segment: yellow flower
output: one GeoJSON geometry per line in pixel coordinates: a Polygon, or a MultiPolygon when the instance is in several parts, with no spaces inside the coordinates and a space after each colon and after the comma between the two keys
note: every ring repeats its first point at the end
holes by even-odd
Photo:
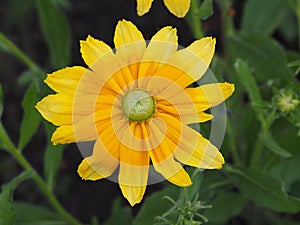
{"type": "Polygon", "coordinates": [[[190,178],[180,163],[200,168],[208,169],[221,168],[224,161],[223,157],[216,147],[186,124],[209,121],[213,117],[203,111],[221,103],[233,93],[234,85],[227,83],[212,83],[193,88],[185,88],[190,84],[200,79],[208,68],[214,53],[215,39],[208,37],[196,41],[185,49],[178,50],[176,29],[169,27],[164,27],[155,34],[147,45],[141,33],[133,23],[123,20],[117,24],[114,37],[115,51],[103,42],[89,36],[85,41],[81,41],[81,50],[82,56],[89,69],[79,66],[69,67],[50,74],[45,81],[57,94],[50,95],[41,100],[36,107],[45,119],[58,126],[52,137],[52,143],[61,144],[76,142],[95,141],[92,155],[85,158],[79,166],[78,173],[84,180],[97,180],[111,176],[118,167],[118,181],[122,192],[132,206],[142,200],[148,180],[149,168],[153,166],[165,179],[178,186],[188,186],[192,184],[190,178]]]}
{"type": "MultiPolygon", "coordinates": [[[[190,5],[190,0],[164,0],[164,3],[170,12],[176,16],[180,18],[184,17],[187,13],[189,11],[190,5]]],[[[153,0],[137,0],[137,12],[139,16],[141,16],[148,12],[150,10],[153,0]]]]}

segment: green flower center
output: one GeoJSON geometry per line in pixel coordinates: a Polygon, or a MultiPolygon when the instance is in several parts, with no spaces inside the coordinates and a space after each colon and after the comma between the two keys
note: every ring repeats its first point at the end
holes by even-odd
{"type": "Polygon", "coordinates": [[[156,108],[154,97],[152,96],[146,91],[140,89],[136,89],[127,93],[122,100],[122,109],[124,113],[129,120],[133,122],[142,122],[152,117],[152,116],[155,112],[155,108],[156,108]]]}

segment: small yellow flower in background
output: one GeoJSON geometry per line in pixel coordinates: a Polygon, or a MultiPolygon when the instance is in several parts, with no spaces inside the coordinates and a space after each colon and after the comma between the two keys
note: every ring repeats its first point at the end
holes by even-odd
{"type": "MultiPolygon", "coordinates": [[[[190,0],[164,0],[164,3],[170,12],[176,16],[180,18],[184,17],[187,13],[189,11],[190,5],[190,0]]],[[[139,16],[141,16],[145,14],[150,10],[153,0],[137,0],[137,12],[139,16]]]]}
{"type": "Polygon", "coordinates": [[[225,161],[218,149],[200,134],[186,124],[204,122],[212,119],[212,115],[205,113],[206,110],[221,103],[233,93],[234,85],[227,83],[212,83],[193,88],[186,87],[201,78],[208,68],[214,54],[215,46],[215,39],[208,37],[196,41],[184,49],[178,50],[176,29],[167,26],[158,31],[147,45],[142,34],[133,23],[123,20],[117,24],[114,37],[115,51],[103,42],[89,36],[85,41],[81,41],[81,49],[82,57],[89,69],[80,66],[68,67],[48,75],[45,82],[58,93],[49,95],[40,101],[36,107],[45,119],[58,126],[52,137],[52,143],[57,144],[63,144],[77,142],[95,141],[92,155],[85,158],[78,168],[79,175],[86,180],[97,180],[111,176],[118,169],[118,180],[122,193],[132,206],[140,202],[145,192],[148,180],[149,168],[152,167],[171,183],[180,186],[190,186],[192,181],[180,163],[204,169],[219,169],[225,161]]]}

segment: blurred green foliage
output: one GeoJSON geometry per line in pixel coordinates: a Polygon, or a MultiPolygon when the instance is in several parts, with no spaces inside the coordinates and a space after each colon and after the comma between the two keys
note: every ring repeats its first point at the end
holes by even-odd
{"type": "MultiPolygon", "coordinates": [[[[235,84],[236,90],[232,98],[227,101],[227,127],[225,139],[221,150],[227,162],[226,166],[220,171],[196,171],[193,185],[185,190],[189,199],[183,200],[183,190],[177,187],[167,185],[144,200],[138,212],[133,216],[128,206],[123,206],[118,198],[114,201],[111,214],[107,221],[99,223],[97,219],[92,219],[94,225],[99,224],[111,225],[116,224],[152,225],[157,222],[156,218],[176,209],[172,203],[166,200],[165,196],[181,206],[187,202],[192,202],[197,195],[203,204],[212,205],[212,209],[202,209],[198,212],[208,219],[207,225],[241,224],[245,225],[272,224],[298,225],[300,220],[300,156],[299,145],[300,109],[298,104],[287,113],[280,112],[278,102],[283,93],[290,93],[295,101],[299,100],[300,44],[300,0],[270,0],[266,1],[256,0],[239,1],[219,0],[191,0],[192,6],[186,20],[195,38],[199,38],[207,33],[204,25],[211,15],[219,15],[222,48],[222,52],[217,52],[211,67],[219,81],[225,80],[235,84]]],[[[82,224],[70,216],[59,204],[54,194],[57,177],[62,158],[64,146],[51,146],[50,139],[54,127],[41,119],[34,107],[35,103],[50,91],[41,83],[46,73],[41,67],[36,65],[28,56],[3,34],[1,29],[0,34],[0,50],[14,56],[27,66],[27,70],[21,74],[18,81],[19,85],[27,87],[22,103],[23,117],[20,127],[20,136],[16,147],[10,139],[2,123],[0,125],[0,145],[3,150],[12,154],[25,170],[21,174],[2,186],[0,197],[0,225],[18,224],[22,225],[71,224],[82,224]],[[48,141],[43,158],[43,177],[38,175],[22,155],[22,151],[31,140],[42,122],[48,141]],[[21,182],[28,179],[33,179],[49,201],[55,212],[51,211],[48,205],[19,202],[13,199],[14,190],[21,182]]],[[[72,10],[72,2],[64,0],[12,0],[10,3],[12,11],[11,17],[12,23],[27,23],[20,19],[33,9],[39,18],[40,31],[49,50],[43,52],[48,55],[52,71],[70,64],[72,33],[65,9],[72,10]]],[[[0,87],[0,117],[2,113],[4,103],[2,85],[0,87]]],[[[204,220],[196,219],[194,224],[200,224],[204,220]]]]}

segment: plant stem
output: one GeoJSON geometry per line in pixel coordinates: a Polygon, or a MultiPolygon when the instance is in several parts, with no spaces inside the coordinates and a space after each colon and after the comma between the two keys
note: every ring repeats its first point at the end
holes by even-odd
{"type": "Polygon", "coordinates": [[[198,2],[200,1],[195,0],[191,0],[191,6],[188,15],[188,19],[186,20],[188,23],[193,33],[194,37],[194,38],[199,39],[203,37],[204,35],[204,33],[202,29],[202,24],[199,17],[197,16],[198,12],[198,7],[199,3],[198,2]]]}
{"type": "Polygon", "coordinates": [[[26,171],[33,171],[36,173],[33,177],[34,180],[39,187],[42,192],[47,198],[51,204],[54,209],[67,221],[71,224],[74,225],[80,225],[82,224],[73,217],[64,209],[55,196],[41,177],[26,159],[22,154],[15,146],[10,139],[2,123],[0,121],[0,139],[4,147],[8,152],[14,156],[14,157],[19,163],[26,171]]]}
{"type": "Polygon", "coordinates": [[[234,160],[234,161],[237,165],[241,165],[241,159],[238,153],[235,139],[231,124],[231,120],[230,122],[227,118],[226,130],[228,134],[229,138],[229,143],[230,147],[234,160]]]}
{"type": "Polygon", "coordinates": [[[264,144],[260,137],[260,135],[262,135],[266,133],[269,130],[275,119],[275,114],[273,111],[264,121],[263,118],[260,122],[262,123],[261,129],[256,140],[255,146],[254,147],[254,151],[251,160],[250,166],[255,167],[259,165],[260,164],[261,156],[263,150],[264,144]]]}
{"type": "Polygon", "coordinates": [[[4,49],[8,51],[10,53],[14,55],[18,58],[26,65],[31,69],[37,73],[39,74],[43,74],[42,70],[25,54],[12,42],[0,31],[0,44],[2,44],[4,49]]]}

